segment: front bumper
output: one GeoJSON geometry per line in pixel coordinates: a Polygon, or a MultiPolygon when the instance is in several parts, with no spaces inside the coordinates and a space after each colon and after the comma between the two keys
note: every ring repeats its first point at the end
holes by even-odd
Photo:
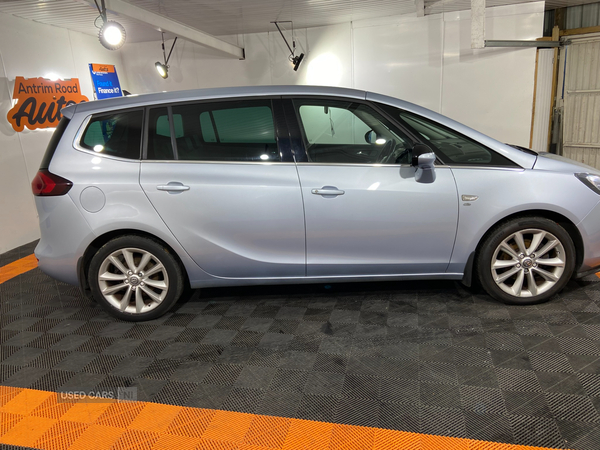
{"type": "Polygon", "coordinates": [[[583,271],[579,271],[574,274],[573,278],[578,279],[600,272],[600,265],[593,268],[583,271]]]}
{"type": "Polygon", "coordinates": [[[578,278],[600,271],[600,204],[599,202],[577,226],[582,238],[584,250],[584,255],[582,263],[577,270],[575,277],[578,278]]]}

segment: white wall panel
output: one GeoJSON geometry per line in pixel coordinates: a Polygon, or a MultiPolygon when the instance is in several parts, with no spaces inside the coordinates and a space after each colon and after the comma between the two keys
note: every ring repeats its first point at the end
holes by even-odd
{"type": "MultiPolygon", "coordinates": [[[[79,76],[85,95],[92,96],[87,66],[91,62],[116,64],[124,88],[136,93],[224,86],[280,84],[315,84],[356,87],[402,98],[441,112],[506,142],[528,145],[531,119],[535,49],[485,49],[476,53],[470,49],[470,20],[467,12],[417,18],[413,15],[364,20],[317,28],[296,29],[297,51],[307,54],[298,72],[294,72],[288,60],[289,51],[277,31],[224,38],[246,48],[246,60],[242,61],[218,55],[211,50],[179,40],[170,61],[169,79],[163,80],[155,73],[154,62],[163,60],[160,41],[128,44],[119,52],[107,53],[97,42],[96,38],[0,14],[0,53],[5,59],[7,74],[0,78],[0,115],[6,116],[15,75],[39,76],[52,71],[64,77],[79,76]]],[[[30,178],[34,175],[49,137],[50,132],[25,132],[17,136],[0,117],[0,188],[12,193],[9,199],[2,198],[2,218],[0,222],[0,253],[37,237],[37,221],[29,188],[30,178]]],[[[541,35],[543,23],[543,2],[487,9],[486,39],[533,39],[541,35]]]]}
{"type": "MultiPolygon", "coordinates": [[[[35,240],[39,235],[36,213],[29,183],[29,178],[24,156],[18,136],[4,117],[11,106],[12,91],[5,73],[2,54],[0,50],[0,192],[3,192],[0,196],[0,254],[22,244],[35,240]]],[[[0,24],[2,19],[0,14],[0,24]]]]}
{"type": "Polygon", "coordinates": [[[354,29],[354,61],[355,87],[401,98],[439,112],[440,104],[442,67],[443,21],[441,15],[419,18],[413,17],[401,19],[395,23],[356,25],[354,29]]]}
{"type": "MultiPolygon", "coordinates": [[[[444,53],[443,86],[442,91],[442,114],[446,115],[501,141],[524,146],[529,146],[533,92],[535,60],[535,49],[495,48],[471,49],[470,26],[470,11],[445,14],[444,53]]],[[[486,23],[486,39],[519,40],[530,40],[539,37],[543,23],[543,8],[541,4],[538,11],[518,15],[520,5],[495,8],[496,14],[487,14],[486,23]]]]}
{"type": "Polygon", "coordinates": [[[537,71],[537,78],[535,104],[535,112],[533,124],[532,144],[531,148],[536,151],[548,151],[548,135],[551,103],[553,98],[552,91],[554,49],[539,49],[537,71]]]}
{"type": "Polygon", "coordinates": [[[304,68],[302,83],[310,85],[321,85],[330,86],[353,87],[352,24],[345,24],[307,29],[308,52],[303,63],[304,68]]]}
{"type": "Polygon", "coordinates": [[[15,132],[5,118],[11,106],[15,76],[37,77],[52,73],[64,78],[79,77],[83,94],[93,100],[93,92],[87,63],[115,64],[124,89],[127,85],[127,76],[122,66],[119,52],[109,52],[100,45],[96,37],[82,34],[0,13],[0,111],[0,192],[4,193],[0,198],[0,253],[39,238],[38,220],[31,191],[30,182],[37,172],[42,157],[51,135],[51,130],[25,130],[20,133],[15,132]]]}

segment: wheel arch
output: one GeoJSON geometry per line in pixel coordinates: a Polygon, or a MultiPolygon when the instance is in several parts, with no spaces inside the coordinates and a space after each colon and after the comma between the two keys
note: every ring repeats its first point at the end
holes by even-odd
{"type": "Polygon", "coordinates": [[[470,286],[473,279],[476,279],[476,263],[483,243],[493,232],[504,224],[514,219],[530,217],[542,217],[553,221],[566,230],[573,242],[576,253],[574,275],[583,262],[584,254],[584,246],[582,237],[579,231],[573,222],[562,214],[547,210],[538,209],[516,212],[504,217],[496,222],[491,226],[487,230],[480,238],[476,247],[469,257],[463,279],[465,285],[470,286]]]}
{"type": "Polygon", "coordinates": [[[116,230],[112,230],[101,235],[96,238],[89,244],[79,262],[78,274],[80,283],[80,288],[88,298],[91,298],[91,294],[88,279],[88,271],[93,255],[104,245],[113,239],[123,236],[136,236],[148,238],[167,248],[179,265],[184,278],[185,287],[189,287],[190,283],[186,267],[183,263],[178,253],[166,242],[151,233],[135,229],[120,229],[116,230]]]}

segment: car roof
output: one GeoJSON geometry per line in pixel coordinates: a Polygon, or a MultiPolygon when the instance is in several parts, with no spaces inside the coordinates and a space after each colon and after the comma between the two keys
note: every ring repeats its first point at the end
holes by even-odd
{"type": "Polygon", "coordinates": [[[392,97],[361,90],[335,87],[296,85],[280,85],[276,86],[254,86],[201,89],[164,92],[129,96],[81,103],[69,106],[61,110],[62,115],[71,119],[75,113],[86,115],[126,108],[141,107],[175,102],[229,98],[281,96],[307,96],[312,95],[348,98],[378,102],[403,109],[434,120],[459,132],[499,152],[524,168],[532,168],[535,163],[537,157],[520,151],[468,127],[447,117],[412,103],[392,97]]]}
{"type": "Polygon", "coordinates": [[[366,91],[345,88],[316,86],[288,85],[279,86],[256,86],[201,89],[165,92],[137,95],[85,102],[63,108],[61,112],[66,116],[71,118],[74,113],[90,113],[116,109],[127,108],[180,101],[214,99],[236,97],[276,96],[291,95],[312,95],[344,97],[364,100],[366,96],[366,91]]]}

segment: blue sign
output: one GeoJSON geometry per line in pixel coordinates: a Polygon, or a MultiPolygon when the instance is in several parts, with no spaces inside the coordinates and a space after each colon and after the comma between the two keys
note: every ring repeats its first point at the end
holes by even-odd
{"type": "Polygon", "coordinates": [[[93,85],[96,97],[96,99],[103,99],[116,97],[120,97],[123,95],[118,78],[115,67],[114,65],[94,64],[89,64],[90,71],[93,85]]]}

